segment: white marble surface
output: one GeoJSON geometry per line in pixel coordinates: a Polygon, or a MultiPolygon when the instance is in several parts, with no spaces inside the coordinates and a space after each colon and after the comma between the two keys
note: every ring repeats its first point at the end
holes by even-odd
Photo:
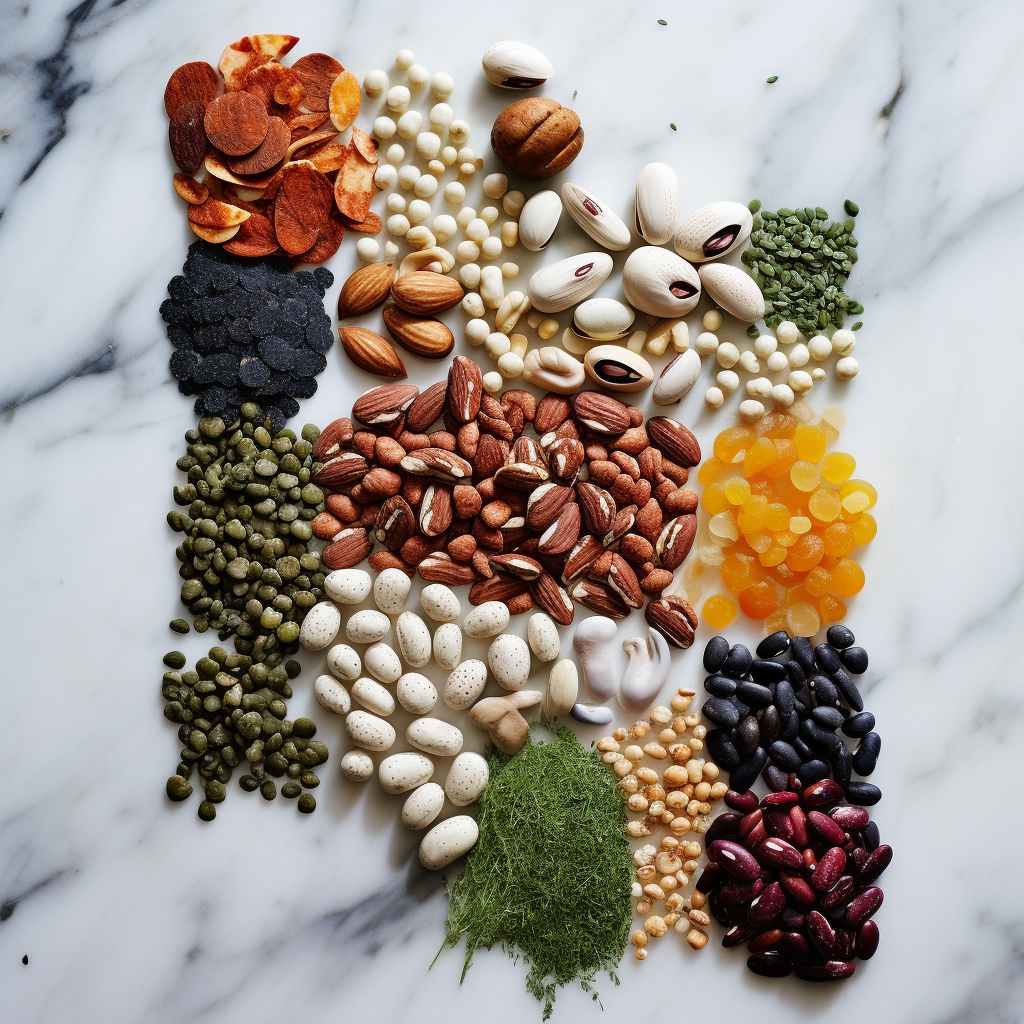
{"type": "MultiPolygon", "coordinates": [[[[579,988],[560,993],[554,1019],[659,1020],[669,1013],[711,1019],[882,1020],[913,1024],[1021,1021],[1024,1003],[1020,814],[1012,795],[1023,722],[1017,650],[1022,620],[1020,326],[1011,296],[1019,294],[1018,219],[1022,210],[1022,7],[1016,3],[725,3],[315,4],[83,3],[72,11],[50,0],[0,10],[0,233],[5,566],[4,783],[0,795],[0,1018],[20,1024],[269,1021],[299,1015],[328,1020],[537,1020],[541,1009],[523,988],[524,969],[499,951],[479,956],[461,988],[459,951],[438,958],[446,903],[440,883],[415,862],[415,839],[397,823],[398,801],[340,778],[341,722],[319,722],[332,750],[312,817],[233,789],[212,826],[162,796],[178,745],[159,708],[160,655],[178,644],[165,625],[178,611],[174,541],[163,521],[191,408],[170,379],[158,307],[192,237],[171,187],[162,92],[167,75],[184,60],[215,60],[225,43],[253,31],[288,31],[303,38],[293,55],[326,49],[360,76],[408,44],[428,68],[455,75],[454,109],[470,121],[481,153],[493,115],[513,97],[486,85],[478,57],[495,38],[518,37],[542,47],[557,69],[545,91],[579,111],[588,140],[571,174],[626,214],[636,170],[651,159],[674,164],[689,208],[723,197],[839,210],[847,195],[859,201],[861,255],[850,288],[865,305],[857,381],[814,390],[814,408],[841,401],[850,416],[844,442],[879,489],[878,538],[863,558],[869,581],[847,619],[873,658],[865,689],[885,742],[876,778],[886,794],[874,814],[897,855],[885,877],[881,951],[850,983],[826,989],[757,980],[716,939],[698,956],[671,935],[640,966],[626,953],[619,986],[598,984],[607,1019],[579,988]]],[[[317,393],[297,418],[323,423],[345,411],[369,381],[334,349],[317,393]]],[[[706,447],[728,417],[704,413],[701,382],[681,410],[706,447]]],[[[307,710],[316,658],[306,656],[291,714],[307,710]]],[[[698,648],[677,660],[676,683],[700,679],[698,648]]],[[[340,284],[356,261],[349,239],[330,264],[340,284]]],[[[559,249],[582,248],[583,235],[563,226],[559,249]]],[[[430,382],[432,367],[409,357],[413,381],[430,382]]],[[[192,658],[205,648],[195,633],[180,644],[192,658]]]]}

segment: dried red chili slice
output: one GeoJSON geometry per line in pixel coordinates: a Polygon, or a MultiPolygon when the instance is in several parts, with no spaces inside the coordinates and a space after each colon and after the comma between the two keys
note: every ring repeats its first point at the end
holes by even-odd
{"type": "Polygon", "coordinates": [[[297,163],[285,168],[281,182],[274,199],[274,228],[279,243],[286,252],[297,255],[305,252],[313,246],[320,232],[327,223],[331,207],[331,185],[324,175],[309,164],[297,163]]]}
{"type": "Polygon", "coordinates": [[[267,133],[269,125],[269,116],[265,105],[259,98],[245,92],[230,92],[219,97],[207,106],[204,119],[205,130],[210,142],[228,156],[241,156],[252,152],[261,144],[267,133]]]}

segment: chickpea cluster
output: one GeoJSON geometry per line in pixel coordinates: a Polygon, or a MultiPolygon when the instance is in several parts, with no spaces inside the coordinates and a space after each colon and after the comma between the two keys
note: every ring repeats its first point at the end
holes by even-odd
{"type": "Polygon", "coordinates": [[[628,795],[627,806],[635,816],[626,827],[631,838],[640,839],[655,836],[662,828],[668,831],[657,847],[648,843],[635,851],[636,878],[632,893],[638,915],[645,918],[643,928],[634,931],[631,938],[638,960],[646,959],[649,937],[660,938],[671,928],[685,934],[688,944],[697,951],[707,945],[710,918],[703,908],[707,899],[695,889],[688,898],[683,895],[699,866],[703,848],[695,836],[703,835],[709,827],[712,804],[723,798],[729,786],[718,780],[719,767],[702,756],[706,731],[699,714],[689,713],[694,691],[680,687],[668,707],[653,707],[647,722],[638,721],[627,730],[621,728],[597,743],[604,760],[620,778],[619,784],[628,795]],[[651,913],[662,902],[665,913],[651,913]],[[641,763],[649,757],[654,766],[641,763]],[[657,739],[647,739],[657,729],[657,739]]]}

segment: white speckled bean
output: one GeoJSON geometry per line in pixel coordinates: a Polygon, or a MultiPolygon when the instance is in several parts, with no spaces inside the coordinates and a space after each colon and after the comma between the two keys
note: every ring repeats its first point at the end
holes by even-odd
{"type": "Polygon", "coordinates": [[[367,677],[361,677],[351,685],[351,696],[360,704],[375,715],[386,717],[393,713],[395,709],[395,701],[389,692],[379,683],[367,677]]]}
{"type": "Polygon", "coordinates": [[[495,636],[500,633],[508,626],[510,619],[510,613],[508,607],[503,602],[491,601],[482,604],[473,609],[466,617],[464,624],[464,630],[469,636],[477,638],[495,636]]]}
{"type": "Polygon", "coordinates": [[[430,780],[434,770],[433,762],[426,756],[410,752],[403,752],[388,757],[382,760],[378,769],[378,779],[382,789],[389,794],[398,794],[415,788],[430,780]]]}
{"type": "Polygon", "coordinates": [[[461,663],[451,672],[444,687],[443,698],[446,705],[455,710],[464,710],[472,706],[483,691],[487,680],[487,666],[479,660],[471,659],[461,663]]]}
{"type": "Polygon", "coordinates": [[[402,675],[397,682],[396,693],[399,702],[403,708],[413,714],[420,715],[429,713],[437,703],[437,690],[428,678],[419,673],[411,672],[402,675]]]}
{"type": "Polygon", "coordinates": [[[487,658],[488,665],[497,682],[505,689],[514,691],[522,688],[529,676],[531,664],[529,647],[524,639],[514,634],[504,634],[495,638],[488,651],[487,658]]]}
{"type": "Polygon", "coordinates": [[[386,568],[378,575],[373,586],[374,600],[379,610],[389,615],[398,615],[404,607],[411,587],[411,579],[405,572],[397,568],[386,568]]]}
{"type": "Polygon", "coordinates": [[[437,756],[453,756],[459,752],[463,744],[463,734],[457,727],[439,719],[424,717],[416,720],[409,725],[406,731],[406,739],[410,744],[418,749],[437,756]]]}
{"type": "Polygon", "coordinates": [[[438,870],[445,867],[470,850],[475,844],[479,836],[479,828],[475,819],[467,815],[458,815],[447,819],[434,826],[422,840],[419,851],[420,862],[429,870],[438,870]]]}
{"type": "Polygon", "coordinates": [[[407,610],[399,616],[396,625],[396,633],[400,650],[404,659],[411,667],[418,668],[425,666],[431,658],[431,637],[426,625],[416,613],[407,610]]]}
{"type": "Polygon", "coordinates": [[[442,623],[436,630],[433,639],[433,652],[435,660],[439,667],[447,671],[451,671],[457,667],[461,660],[463,637],[462,631],[458,624],[453,622],[442,623]]]}
{"type": "Polygon", "coordinates": [[[366,750],[379,751],[387,750],[394,744],[396,737],[395,729],[386,721],[366,711],[356,710],[349,713],[345,720],[346,731],[356,745],[366,750]]]}
{"type": "Polygon", "coordinates": [[[445,792],[437,783],[427,782],[411,792],[404,803],[400,818],[405,826],[413,830],[420,830],[425,828],[433,822],[443,807],[445,792]]]}
{"type": "Polygon", "coordinates": [[[445,782],[445,792],[452,804],[461,807],[477,801],[489,782],[489,770],[487,761],[478,753],[470,752],[462,752],[454,759],[445,782]]]}
{"type": "Polygon", "coordinates": [[[318,677],[314,683],[314,694],[318,703],[326,710],[341,715],[347,715],[351,708],[351,702],[349,694],[344,685],[332,676],[324,674],[318,677]]]}
{"type": "Polygon", "coordinates": [[[355,569],[341,569],[329,573],[324,582],[324,589],[330,598],[338,603],[351,605],[361,603],[370,593],[372,582],[369,573],[363,570],[355,569]]]}
{"type": "Polygon", "coordinates": [[[373,762],[369,755],[361,751],[350,750],[341,759],[341,770],[350,780],[360,782],[368,780],[372,776],[374,769],[373,762]]]}
{"type": "Polygon", "coordinates": [[[367,670],[377,679],[384,683],[390,684],[395,682],[402,675],[402,666],[398,654],[387,644],[379,642],[367,648],[364,657],[364,663],[367,670]]]}
{"type": "Polygon", "coordinates": [[[531,615],[528,624],[528,637],[529,645],[534,655],[542,662],[549,662],[555,660],[560,654],[561,644],[556,625],[547,613],[539,612],[531,615]]]}
{"type": "Polygon", "coordinates": [[[341,626],[341,612],[332,601],[321,601],[308,611],[300,629],[299,641],[304,648],[311,651],[319,651],[333,642],[341,626]]]}
{"type": "Polygon", "coordinates": [[[340,679],[347,681],[351,681],[357,678],[361,673],[361,663],[358,653],[352,648],[345,644],[337,644],[330,649],[327,658],[328,668],[331,673],[340,679]]]}
{"type": "Polygon", "coordinates": [[[387,615],[377,610],[365,609],[354,613],[349,619],[346,625],[346,635],[349,640],[356,643],[374,643],[383,639],[391,628],[391,622],[387,615]]]}
{"type": "Polygon", "coordinates": [[[433,621],[444,623],[451,622],[458,618],[461,613],[461,605],[458,598],[450,588],[443,584],[431,584],[423,588],[420,599],[423,610],[433,621]]]}

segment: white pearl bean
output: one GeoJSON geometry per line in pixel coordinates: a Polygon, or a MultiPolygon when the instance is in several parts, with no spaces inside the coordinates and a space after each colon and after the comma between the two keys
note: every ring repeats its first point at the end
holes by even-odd
{"type": "Polygon", "coordinates": [[[464,297],[461,303],[461,307],[466,314],[475,318],[480,318],[484,316],[485,308],[482,300],[479,294],[475,292],[469,292],[464,297]]]}
{"type": "Polygon", "coordinates": [[[389,164],[379,165],[374,174],[374,183],[377,188],[381,190],[385,190],[393,187],[397,182],[398,173],[396,166],[389,164]]]}
{"type": "Polygon", "coordinates": [[[511,343],[509,339],[505,334],[499,332],[495,332],[488,335],[484,346],[486,351],[493,359],[497,359],[502,355],[511,350],[511,343]]]}
{"type": "Polygon", "coordinates": [[[385,241],[385,258],[389,261],[394,261],[399,253],[399,246],[395,243],[389,240],[385,241]]]}
{"type": "Polygon", "coordinates": [[[459,172],[460,174],[468,177],[475,173],[476,167],[475,163],[467,163],[469,162],[459,164],[459,172]]]}
{"type": "Polygon", "coordinates": [[[525,203],[525,196],[521,191],[513,190],[505,194],[502,198],[502,206],[506,214],[517,219],[525,203]]]}
{"type": "Polygon", "coordinates": [[[500,230],[500,236],[502,244],[510,249],[518,243],[518,224],[513,221],[506,221],[502,226],[500,230]]]}
{"type": "Polygon", "coordinates": [[[856,359],[851,356],[847,356],[838,360],[835,366],[836,375],[843,380],[849,380],[856,376],[859,371],[859,365],[856,359]]]}
{"type": "Polygon", "coordinates": [[[466,339],[473,347],[478,347],[485,342],[491,332],[487,321],[482,319],[472,319],[467,322],[464,331],[466,339]]]}
{"type": "Polygon", "coordinates": [[[855,332],[845,329],[841,329],[834,332],[831,341],[833,350],[838,356],[843,357],[848,355],[853,351],[856,341],[855,332]]]}
{"type": "Polygon", "coordinates": [[[432,160],[436,157],[440,150],[440,139],[438,135],[431,131],[429,132],[422,132],[416,136],[416,149],[420,156],[427,160],[432,160]]]}
{"type": "Polygon", "coordinates": [[[469,124],[463,120],[459,119],[451,122],[448,130],[450,139],[457,144],[461,145],[468,141],[471,131],[469,124]]]}
{"type": "Polygon", "coordinates": [[[388,109],[395,113],[403,113],[407,110],[411,97],[409,89],[404,86],[397,86],[390,88],[387,94],[386,103],[388,109]]]}
{"type": "Polygon", "coordinates": [[[397,130],[397,126],[395,122],[392,118],[385,116],[379,116],[374,120],[372,130],[374,135],[381,140],[385,140],[393,136],[397,130]]]}
{"type": "Polygon", "coordinates": [[[447,146],[442,149],[440,156],[442,161],[447,168],[454,164],[457,157],[457,152],[453,146],[447,146]]]}
{"type": "Polygon", "coordinates": [[[403,138],[410,140],[414,139],[420,131],[423,122],[422,113],[412,110],[402,114],[397,123],[397,133],[403,138]]]}
{"type": "Polygon", "coordinates": [[[446,132],[453,117],[453,112],[450,106],[445,103],[438,103],[433,106],[429,112],[428,117],[429,126],[431,130],[440,136],[446,132]]]}
{"type": "Polygon", "coordinates": [[[397,54],[395,64],[401,70],[408,70],[415,62],[415,57],[413,51],[404,47],[397,54]]]}
{"type": "Polygon", "coordinates": [[[809,342],[807,347],[811,358],[819,362],[829,357],[832,352],[832,343],[825,335],[815,335],[809,342]]]}
{"type": "Polygon", "coordinates": [[[769,355],[767,361],[767,367],[770,372],[777,373],[784,371],[789,367],[789,362],[787,357],[784,353],[776,351],[769,355]]]}
{"type": "Polygon", "coordinates": [[[750,380],[746,383],[745,389],[748,396],[755,398],[766,398],[770,395],[772,388],[772,383],[768,378],[762,377],[757,377],[750,380]]]}
{"type": "Polygon", "coordinates": [[[432,228],[439,242],[445,242],[456,233],[457,225],[454,218],[449,215],[443,215],[436,216],[432,224],[432,228]]]}
{"type": "Polygon", "coordinates": [[[508,179],[506,175],[501,173],[492,173],[485,177],[483,183],[483,188],[484,194],[491,198],[497,199],[504,195],[508,187],[508,179]]]}
{"type": "Polygon", "coordinates": [[[715,308],[705,313],[701,322],[706,330],[712,332],[717,330],[722,326],[723,320],[721,312],[715,308]]]}
{"type": "Polygon", "coordinates": [[[447,99],[452,93],[454,89],[454,83],[451,75],[443,72],[439,72],[434,74],[431,84],[431,90],[435,97],[442,101],[447,99]]]}
{"type": "Polygon", "coordinates": [[[491,394],[495,394],[501,391],[504,385],[504,380],[500,372],[496,371],[491,371],[483,375],[482,382],[484,389],[491,394]]]}
{"type": "Polygon", "coordinates": [[[406,189],[411,189],[419,179],[420,175],[419,169],[414,165],[403,165],[399,170],[398,177],[398,182],[400,186],[406,189]]]}
{"type": "Polygon", "coordinates": [[[444,163],[439,159],[435,158],[428,161],[428,171],[436,177],[440,177],[446,169],[444,163]]]}
{"type": "Polygon", "coordinates": [[[794,344],[799,338],[800,334],[798,329],[794,323],[787,320],[779,323],[775,329],[775,334],[777,339],[780,344],[794,344]]]}
{"type": "Polygon", "coordinates": [[[811,373],[812,381],[818,383],[824,380],[827,375],[825,369],[819,366],[812,369],[811,373]]]}
{"type": "Polygon", "coordinates": [[[465,197],[465,188],[460,182],[450,182],[444,187],[443,194],[445,200],[452,205],[461,204],[465,197]]]}
{"type": "Polygon", "coordinates": [[[458,151],[457,158],[460,164],[463,163],[475,163],[476,157],[475,151],[470,147],[464,147],[458,151]]]}
{"type": "Polygon", "coordinates": [[[786,384],[780,384],[773,387],[770,394],[772,399],[776,404],[787,408],[792,405],[795,400],[795,396],[793,390],[786,384]]]}
{"type": "Polygon", "coordinates": [[[415,249],[420,250],[433,247],[436,243],[435,235],[424,225],[420,225],[415,227],[410,228],[406,235],[406,241],[415,249]]]}
{"type": "Polygon", "coordinates": [[[394,164],[401,164],[405,157],[405,149],[400,143],[396,143],[389,146],[386,155],[387,160],[394,164]]]}
{"type": "Polygon", "coordinates": [[[438,181],[433,175],[428,173],[418,177],[414,185],[414,191],[417,196],[424,198],[428,198],[432,196],[436,193],[438,186],[438,181]]]}
{"type": "Polygon", "coordinates": [[[377,98],[382,95],[389,85],[389,80],[387,74],[382,70],[370,70],[364,78],[363,85],[364,90],[367,96],[371,98],[377,98]]]}
{"type": "Polygon", "coordinates": [[[787,383],[795,393],[801,394],[811,390],[813,383],[811,376],[808,372],[801,370],[796,370],[790,373],[787,383]]]}
{"type": "Polygon", "coordinates": [[[407,215],[411,224],[415,225],[423,223],[429,215],[431,210],[430,204],[421,199],[415,199],[408,204],[407,215]]]}
{"type": "Polygon", "coordinates": [[[763,404],[759,401],[751,399],[747,399],[740,403],[739,409],[740,417],[749,422],[755,421],[759,419],[764,415],[765,409],[763,404]]]}
{"type": "Polygon", "coordinates": [[[730,393],[738,387],[739,381],[738,375],[733,370],[723,370],[718,373],[716,379],[719,386],[725,393],[730,393]]]}
{"type": "Polygon", "coordinates": [[[518,354],[510,351],[500,357],[497,361],[498,370],[506,380],[517,377],[521,375],[525,367],[524,360],[518,354]]]}
{"type": "Polygon", "coordinates": [[[809,351],[806,345],[802,343],[798,343],[793,346],[788,355],[788,361],[790,366],[794,368],[800,367],[806,364],[810,358],[809,351]]]}
{"type": "Polygon", "coordinates": [[[389,213],[402,213],[406,212],[407,204],[405,197],[400,193],[394,192],[388,195],[386,202],[386,207],[389,213]]]}
{"type": "Polygon", "coordinates": [[[407,71],[407,78],[411,88],[417,89],[423,86],[427,81],[429,77],[429,73],[426,68],[418,64],[413,64],[407,71]]]}
{"type": "Polygon", "coordinates": [[[719,349],[719,342],[717,336],[713,333],[706,331],[698,335],[695,342],[695,349],[700,356],[714,354],[719,349]]]}
{"type": "Polygon", "coordinates": [[[481,246],[481,251],[484,258],[492,260],[497,258],[502,253],[503,249],[501,240],[497,237],[489,236],[482,241],[481,246]]]}
{"type": "Polygon", "coordinates": [[[474,262],[480,257],[480,251],[479,246],[474,242],[470,240],[466,240],[459,243],[456,249],[455,256],[457,261],[461,263],[474,262]]]}
{"type": "Polygon", "coordinates": [[[724,368],[729,368],[735,365],[739,359],[739,352],[736,346],[728,341],[719,345],[716,355],[718,363],[724,368]]]}
{"type": "Polygon", "coordinates": [[[473,219],[465,228],[465,234],[470,240],[479,243],[489,236],[489,229],[487,223],[482,219],[478,217],[473,219]]]}
{"type": "Polygon", "coordinates": [[[497,208],[493,206],[485,206],[480,212],[480,218],[489,226],[493,225],[497,220],[499,216],[499,212],[497,208]]]}
{"type": "Polygon", "coordinates": [[[476,210],[471,207],[463,207],[456,216],[456,221],[459,227],[465,230],[470,223],[476,218],[476,210]]]}
{"type": "Polygon", "coordinates": [[[357,256],[366,262],[370,262],[376,259],[379,253],[379,243],[374,237],[363,237],[357,241],[356,246],[357,256]]]}
{"type": "Polygon", "coordinates": [[[507,279],[515,278],[519,274],[519,269],[518,265],[512,262],[506,262],[501,265],[502,276],[507,279]]]}
{"type": "Polygon", "coordinates": [[[749,373],[760,373],[760,365],[755,354],[751,350],[746,350],[739,355],[738,361],[741,369],[749,373]]]}
{"type": "Polygon", "coordinates": [[[403,214],[395,214],[388,218],[386,225],[389,233],[395,236],[404,237],[409,231],[411,226],[407,217],[403,214]]]}
{"type": "Polygon", "coordinates": [[[479,286],[480,276],[480,268],[478,264],[474,263],[466,263],[460,270],[460,277],[464,285],[471,290],[475,290],[479,286]]]}
{"type": "Polygon", "coordinates": [[[721,389],[717,387],[711,387],[706,391],[705,398],[706,403],[713,408],[720,408],[724,402],[724,395],[721,389]]]}
{"type": "Polygon", "coordinates": [[[761,358],[766,358],[776,351],[778,346],[777,340],[773,335],[767,334],[759,336],[754,342],[753,349],[756,355],[761,358]]]}

